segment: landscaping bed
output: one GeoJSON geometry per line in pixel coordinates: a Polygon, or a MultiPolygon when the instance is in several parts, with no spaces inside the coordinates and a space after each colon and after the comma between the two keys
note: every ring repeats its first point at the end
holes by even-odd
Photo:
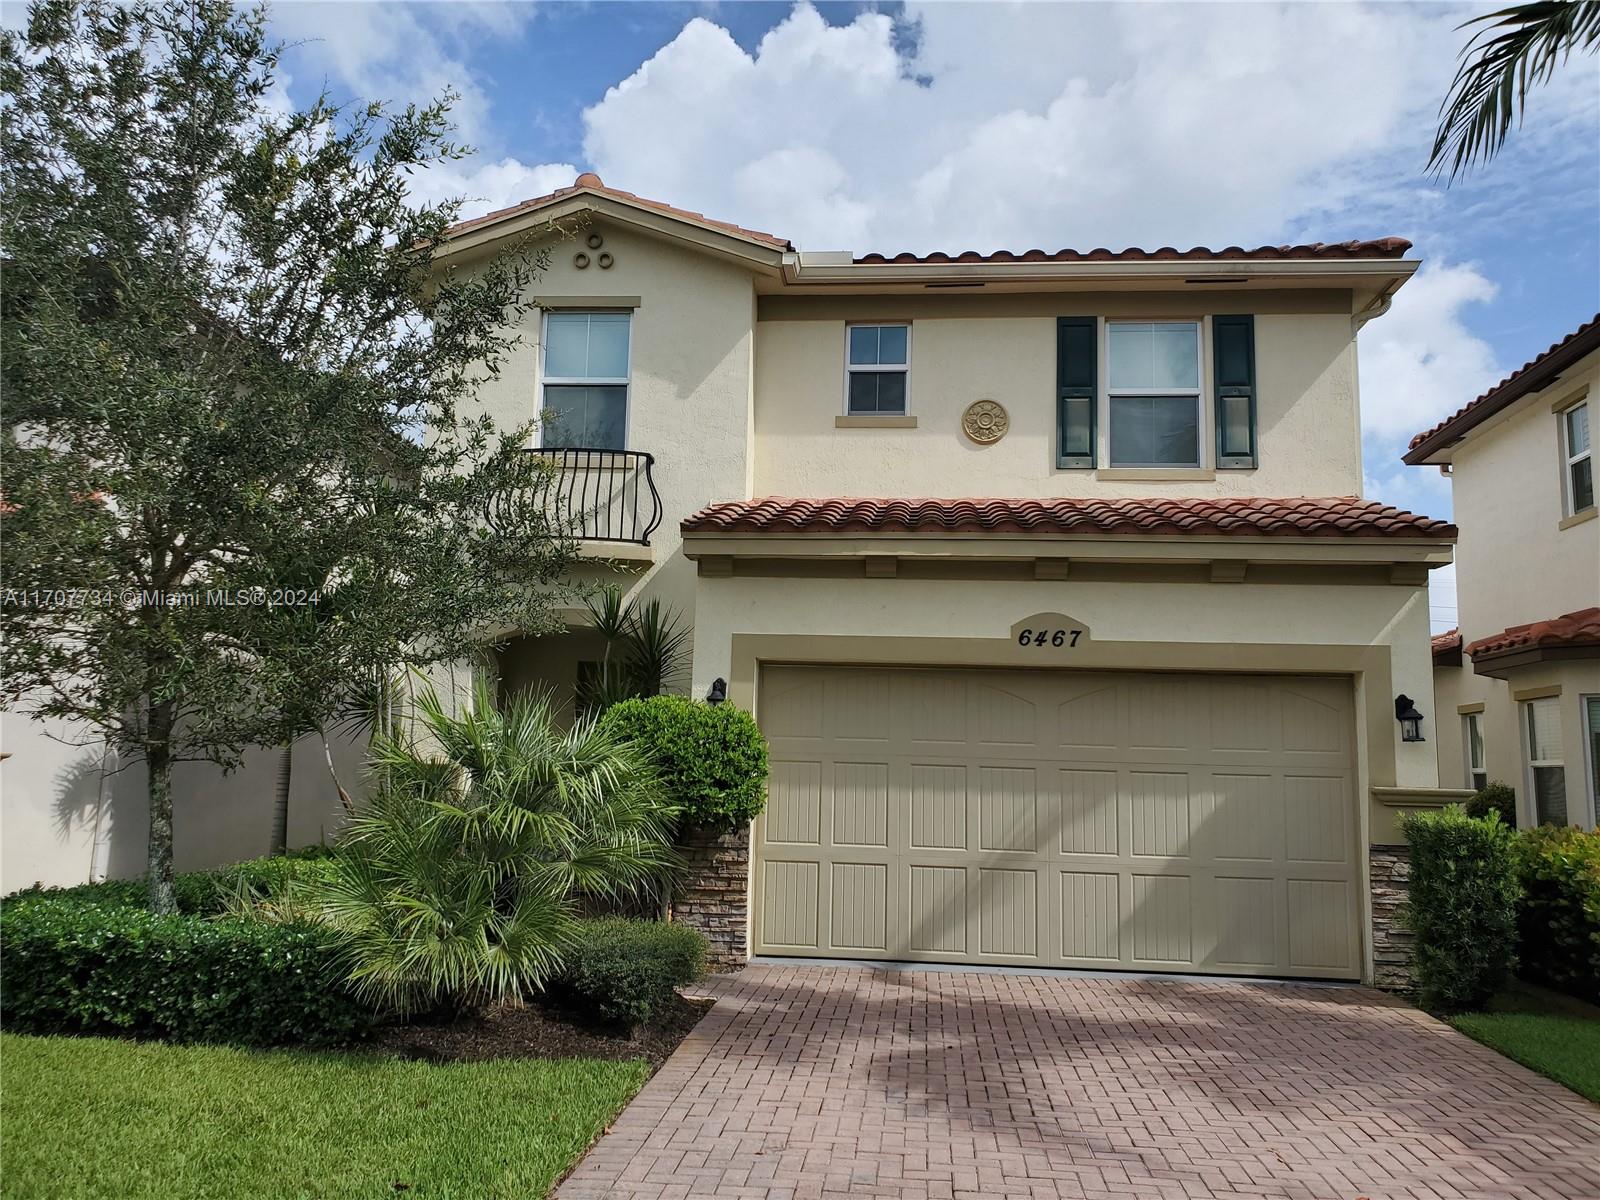
{"type": "Polygon", "coordinates": [[[630,1034],[615,1027],[585,1023],[572,1013],[540,1004],[486,1010],[451,1020],[419,1021],[383,1026],[365,1044],[374,1052],[407,1059],[438,1063],[487,1061],[518,1058],[585,1058],[605,1060],[645,1060],[653,1070],[659,1068],[711,1007],[711,1000],[678,998],[630,1034]]]}

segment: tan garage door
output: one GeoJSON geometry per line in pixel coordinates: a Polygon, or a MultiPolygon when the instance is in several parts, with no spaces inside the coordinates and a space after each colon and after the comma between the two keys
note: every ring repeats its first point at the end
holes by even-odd
{"type": "Polygon", "coordinates": [[[1025,671],[920,670],[771,666],[762,671],[758,718],[772,745],[771,800],[756,829],[753,943],[760,954],[1330,977],[1359,976],[1352,697],[1349,682],[1322,678],[1025,671]]]}

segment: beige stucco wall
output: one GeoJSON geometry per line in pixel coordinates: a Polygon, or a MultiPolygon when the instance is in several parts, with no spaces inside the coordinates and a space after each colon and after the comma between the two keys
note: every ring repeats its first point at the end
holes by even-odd
{"type": "MultiPolygon", "coordinates": [[[[750,665],[735,642],[766,646],[749,652],[776,661],[854,662],[1110,669],[1276,671],[1348,675],[1357,689],[1364,793],[1373,786],[1433,787],[1439,778],[1432,745],[1399,743],[1391,699],[1401,691],[1430,706],[1433,700],[1425,589],[1400,586],[1338,585],[1229,585],[940,579],[761,578],[702,578],[693,678],[697,694],[719,676],[730,679],[734,701],[760,706],[750,665]],[[1063,613],[1089,629],[1090,636],[1079,650],[1055,652],[1050,660],[1014,644],[1009,633],[1016,622],[1043,611],[1063,613]]],[[[1371,815],[1372,841],[1395,841],[1392,811],[1375,806],[1371,815]]]]}
{"type": "MultiPolygon", "coordinates": [[[[1216,294],[1197,297],[1084,294],[996,296],[763,297],[756,334],[755,494],[921,496],[1353,495],[1362,487],[1355,349],[1347,292],[1216,294]],[[1187,318],[1238,312],[1255,313],[1260,464],[1256,470],[1218,470],[1214,479],[1181,481],[1155,475],[1113,480],[1093,471],[1056,469],[1056,316],[1075,313],[1106,317],[1187,318]],[[909,319],[912,331],[909,413],[917,418],[916,429],[834,427],[843,407],[846,322],[875,319],[909,319]],[[996,399],[1008,410],[1011,431],[994,446],[979,447],[960,434],[960,415],[967,405],[980,398],[996,399]]],[[[1204,378],[1202,452],[1208,462],[1214,446],[1209,376],[1204,378]]],[[[1105,462],[1106,421],[1100,421],[1101,462],[1105,462]]]]}
{"type": "MultiPolygon", "coordinates": [[[[140,762],[120,762],[98,738],[63,721],[41,722],[15,712],[0,713],[0,748],[10,756],[0,763],[0,895],[37,883],[66,886],[101,878],[133,877],[144,873],[148,827],[145,772],[140,762]]],[[[177,870],[202,869],[266,854],[269,848],[278,759],[276,749],[248,750],[241,768],[228,774],[206,763],[178,763],[174,769],[174,857],[177,870]]],[[[295,747],[289,811],[289,847],[317,844],[332,837],[343,817],[319,738],[305,738],[295,747]]],[[[336,737],[332,742],[336,770],[347,790],[359,794],[364,743],[336,737]]]]}
{"type": "Polygon", "coordinates": [[[1592,424],[1600,411],[1600,354],[1543,392],[1520,401],[1504,414],[1479,428],[1453,451],[1452,486],[1455,522],[1461,528],[1457,552],[1457,591],[1461,633],[1467,644],[1507,628],[1600,604],[1600,519],[1563,528],[1563,472],[1559,420],[1551,408],[1587,384],[1592,424]]]}
{"type": "MultiPolygon", "coordinates": [[[[1600,355],[1591,355],[1542,392],[1526,397],[1475,430],[1451,452],[1454,519],[1460,529],[1456,568],[1459,625],[1464,644],[1525,624],[1600,604],[1600,520],[1566,523],[1560,418],[1554,410],[1587,387],[1592,423],[1600,401],[1600,355]]],[[[1461,707],[1482,704],[1486,763],[1490,779],[1510,784],[1518,792],[1519,820],[1530,824],[1534,816],[1526,782],[1525,737],[1516,693],[1559,686],[1568,812],[1580,824],[1593,825],[1593,801],[1580,697],[1600,694],[1600,660],[1553,662],[1516,668],[1505,680],[1478,675],[1469,656],[1460,667],[1440,667],[1436,672],[1438,714],[1434,729],[1443,785],[1467,786],[1461,707]]]]}
{"type": "MultiPolygon", "coordinates": [[[[652,557],[608,571],[588,563],[575,576],[588,582],[615,581],[634,597],[659,597],[693,624],[695,599],[693,567],[682,557],[678,526],[683,517],[712,501],[749,496],[754,289],[751,273],[738,266],[600,219],[579,229],[576,239],[553,241],[553,265],[532,287],[536,298],[556,298],[553,307],[582,308],[590,297],[595,306],[633,308],[627,449],[654,454],[654,479],[662,498],[665,517],[652,539],[652,557]],[[615,265],[603,271],[594,263],[580,270],[573,261],[581,251],[595,261],[600,251],[585,244],[590,234],[599,234],[615,265]]],[[[503,363],[500,375],[479,391],[484,408],[505,429],[539,417],[540,406],[540,312],[521,322],[519,343],[503,363]]],[[[570,655],[560,651],[551,671],[564,676],[570,655]]],[[[573,606],[567,615],[578,622],[582,608],[573,606]]],[[[532,671],[521,652],[518,671],[532,671]]]]}

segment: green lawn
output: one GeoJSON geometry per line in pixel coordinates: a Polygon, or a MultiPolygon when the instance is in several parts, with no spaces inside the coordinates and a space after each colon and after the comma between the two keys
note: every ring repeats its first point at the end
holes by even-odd
{"type": "Polygon", "coordinates": [[[7,1200],[159,1200],[402,1197],[431,1200],[542,1197],[645,1081],[649,1069],[643,1061],[521,1060],[439,1065],[355,1055],[186,1047],[105,1039],[0,1035],[0,1195],[7,1200]]]}
{"type": "Polygon", "coordinates": [[[1464,1014],[1451,1019],[1451,1024],[1462,1032],[1600,1104],[1600,1007],[1518,981],[1497,997],[1487,1012],[1464,1014]]]}

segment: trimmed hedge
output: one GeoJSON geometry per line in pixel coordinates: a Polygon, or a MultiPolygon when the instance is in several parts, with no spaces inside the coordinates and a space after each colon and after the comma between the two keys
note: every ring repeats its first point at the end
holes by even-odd
{"type": "Polygon", "coordinates": [[[578,1008],[598,1014],[604,1021],[629,1028],[645,1023],[671,1003],[677,987],[691,983],[704,973],[707,943],[702,933],[685,925],[614,917],[585,920],[579,942],[564,954],[564,967],[550,987],[553,994],[578,1008]]]}
{"type": "Polygon", "coordinates": [[[671,800],[681,808],[683,823],[724,834],[753,820],[765,807],[769,765],[766,741],[750,715],[731,704],[706,705],[677,696],[667,695],[620,701],[606,710],[600,724],[645,748],[663,778],[671,800]]]}
{"type": "MultiPolygon", "coordinates": [[[[213,870],[181,873],[174,876],[174,892],[180,914],[215,915],[226,912],[229,897],[237,895],[242,887],[259,894],[274,894],[287,878],[313,878],[328,873],[332,851],[326,846],[311,846],[279,856],[249,860],[213,870]]],[[[145,878],[113,880],[64,888],[33,887],[7,895],[0,903],[7,907],[40,899],[65,900],[102,906],[145,909],[148,904],[148,886],[145,878]]]]}
{"type": "Polygon", "coordinates": [[[1466,814],[1477,819],[1487,816],[1489,812],[1496,812],[1508,828],[1515,829],[1517,825],[1515,790],[1511,786],[1498,781],[1488,783],[1464,803],[1466,814]]]}
{"type": "Polygon", "coordinates": [[[7,902],[0,911],[0,938],[4,947],[3,1003],[6,1028],[19,1032],[107,1034],[251,1045],[344,1043],[362,1035],[372,1024],[372,1014],[345,990],[334,967],[329,933],[312,927],[180,914],[159,917],[131,903],[113,887],[106,903],[79,895],[38,893],[7,902]]]}
{"type": "Polygon", "coordinates": [[[1415,812],[1404,817],[1403,829],[1411,848],[1411,879],[1404,919],[1416,936],[1415,975],[1422,1005],[1433,1012],[1453,1013],[1482,1007],[1504,982],[1515,962],[1518,885],[1513,833],[1493,814],[1481,819],[1470,818],[1458,805],[1436,812],[1415,812]]]}
{"type": "Polygon", "coordinates": [[[1580,829],[1543,827],[1522,832],[1516,841],[1516,862],[1523,895],[1516,911],[1523,975],[1593,1002],[1600,1002],[1600,832],[1586,832],[1580,829]]]}

